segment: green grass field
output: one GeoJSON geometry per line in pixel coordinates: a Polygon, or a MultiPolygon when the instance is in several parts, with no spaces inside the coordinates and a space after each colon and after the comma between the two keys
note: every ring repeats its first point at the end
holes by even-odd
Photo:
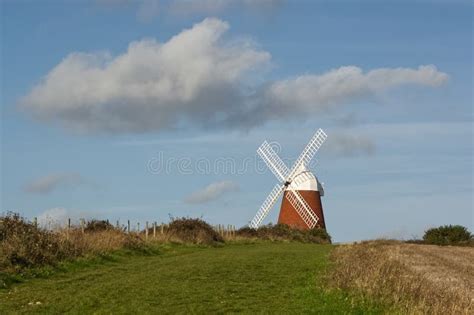
{"type": "Polygon", "coordinates": [[[373,305],[349,297],[344,293],[325,289],[324,277],[328,262],[328,255],[333,246],[293,243],[260,243],[256,244],[230,244],[220,247],[193,247],[176,245],[161,248],[159,254],[143,255],[122,255],[113,260],[81,267],[77,264],[71,264],[66,272],[58,272],[45,278],[31,279],[11,287],[7,290],[0,290],[0,314],[19,313],[93,313],[101,314],[120,313],[227,313],[235,312],[256,313],[275,313],[364,314],[381,312],[373,305]]]}

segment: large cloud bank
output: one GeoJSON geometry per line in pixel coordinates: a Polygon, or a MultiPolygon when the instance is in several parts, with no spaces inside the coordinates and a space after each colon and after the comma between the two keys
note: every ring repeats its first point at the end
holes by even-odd
{"type": "Polygon", "coordinates": [[[184,30],[164,43],[151,39],[132,42],[125,53],[114,57],[107,53],[71,53],[48,73],[19,103],[20,108],[41,120],[56,122],[69,129],[93,132],[141,132],[167,130],[187,126],[210,128],[216,127],[245,128],[263,124],[270,120],[306,117],[320,113],[340,104],[363,98],[402,85],[438,86],[448,80],[448,75],[439,71],[432,65],[426,65],[415,68],[387,68],[375,69],[365,72],[357,66],[340,67],[321,74],[307,74],[279,81],[266,82],[262,74],[271,62],[271,54],[260,48],[249,38],[229,39],[224,35],[230,26],[225,22],[214,18],[208,18],[188,29],[184,30]]]}

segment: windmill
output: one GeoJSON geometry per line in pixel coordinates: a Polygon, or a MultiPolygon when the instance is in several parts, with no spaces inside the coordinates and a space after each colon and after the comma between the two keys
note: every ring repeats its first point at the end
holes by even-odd
{"type": "Polygon", "coordinates": [[[298,158],[291,169],[287,167],[267,141],[264,141],[262,145],[256,151],[266,164],[279,181],[272,190],[250,223],[251,228],[257,229],[260,225],[282,193],[283,197],[278,222],[280,224],[286,224],[290,226],[302,229],[311,229],[317,227],[325,228],[321,199],[324,194],[322,186],[315,175],[308,170],[307,166],[327,137],[326,133],[322,129],[318,129],[298,158]]]}

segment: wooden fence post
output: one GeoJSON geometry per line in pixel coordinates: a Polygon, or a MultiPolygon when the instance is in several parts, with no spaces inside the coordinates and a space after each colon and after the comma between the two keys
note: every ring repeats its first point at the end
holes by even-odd
{"type": "Polygon", "coordinates": [[[153,238],[156,239],[156,223],[157,225],[156,220],[153,224],[153,238]]]}
{"type": "Polygon", "coordinates": [[[130,235],[130,220],[127,220],[127,231],[130,235]]]}
{"type": "Polygon", "coordinates": [[[72,219],[68,218],[67,226],[66,239],[69,240],[69,236],[71,225],[71,220],[72,219]]]}
{"type": "Polygon", "coordinates": [[[37,217],[34,217],[34,225],[36,229],[38,226],[38,224],[37,217]]]}
{"type": "Polygon", "coordinates": [[[84,226],[85,224],[84,219],[80,219],[80,222],[82,234],[84,234],[84,226]]]}
{"type": "Polygon", "coordinates": [[[148,221],[146,221],[146,231],[145,232],[146,240],[148,240],[148,236],[149,230],[148,232],[149,226],[148,225],[148,221]]]}
{"type": "Polygon", "coordinates": [[[137,222],[137,233],[141,232],[140,231],[140,222],[137,222]]]}
{"type": "Polygon", "coordinates": [[[160,226],[162,236],[164,233],[164,226],[163,222],[160,226]]]}

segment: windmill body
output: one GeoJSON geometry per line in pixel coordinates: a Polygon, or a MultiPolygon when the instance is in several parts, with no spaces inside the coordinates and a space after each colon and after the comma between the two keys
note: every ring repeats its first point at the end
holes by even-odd
{"type": "Polygon", "coordinates": [[[302,229],[325,228],[324,217],[322,207],[321,198],[324,194],[322,187],[316,176],[306,168],[309,163],[324,142],[327,137],[323,130],[318,129],[290,170],[287,167],[267,141],[266,141],[258,148],[257,153],[264,161],[279,181],[271,191],[250,223],[249,226],[256,229],[260,225],[279,197],[283,194],[282,203],[278,222],[283,224],[302,229]]]}
{"type": "Polygon", "coordinates": [[[321,184],[315,175],[308,170],[303,164],[298,171],[294,181],[285,189],[282,200],[278,221],[279,224],[285,224],[292,227],[300,229],[308,229],[308,225],[303,221],[301,217],[287,197],[288,190],[297,191],[303,198],[309,206],[314,215],[319,218],[316,226],[320,228],[326,228],[325,224],[321,198],[325,194],[321,184]]]}

